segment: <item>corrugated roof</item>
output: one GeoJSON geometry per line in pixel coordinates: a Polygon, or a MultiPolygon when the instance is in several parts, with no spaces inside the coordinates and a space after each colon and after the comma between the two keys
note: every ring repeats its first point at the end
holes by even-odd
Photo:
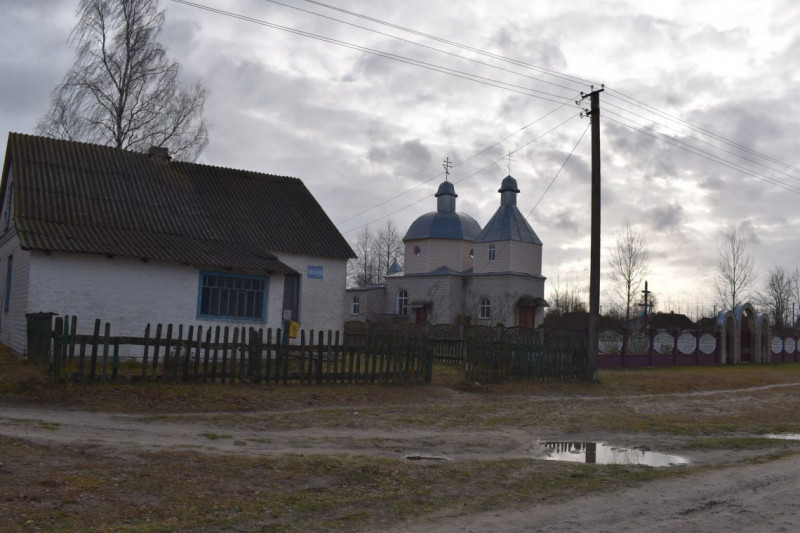
{"type": "Polygon", "coordinates": [[[103,146],[9,133],[4,173],[11,169],[14,193],[14,215],[24,249],[115,255],[174,261],[192,265],[275,272],[294,272],[273,254],[281,252],[339,258],[355,257],[353,251],[300,179],[184,162],[157,163],[144,154],[103,146]]]}

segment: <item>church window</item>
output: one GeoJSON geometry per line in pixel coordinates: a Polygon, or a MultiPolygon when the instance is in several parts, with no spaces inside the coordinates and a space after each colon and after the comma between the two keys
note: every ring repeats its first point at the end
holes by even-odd
{"type": "Polygon", "coordinates": [[[495,259],[496,251],[494,243],[489,245],[488,253],[488,257],[489,261],[494,261],[495,259]]]}
{"type": "Polygon", "coordinates": [[[397,293],[396,310],[396,315],[407,316],[408,314],[408,294],[406,290],[402,289],[397,293]]]}
{"type": "Polygon", "coordinates": [[[419,256],[421,252],[421,248],[419,246],[415,246],[414,248],[414,252],[415,256],[419,256]]]}
{"type": "Polygon", "coordinates": [[[487,319],[491,317],[491,305],[490,300],[486,297],[481,299],[479,307],[479,319],[487,319]]]}
{"type": "Polygon", "coordinates": [[[351,314],[354,315],[359,315],[360,313],[360,301],[359,296],[353,296],[351,306],[351,314]]]}
{"type": "Polygon", "coordinates": [[[474,257],[474,249],[470,249],[469,255],[470,253],[470,258],[473,259],[474,257]]]}

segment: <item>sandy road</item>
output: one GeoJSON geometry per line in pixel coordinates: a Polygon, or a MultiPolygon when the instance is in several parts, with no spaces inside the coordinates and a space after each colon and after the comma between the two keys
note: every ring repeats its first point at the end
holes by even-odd
{"type": "Polygon", "coordinates": [[[683,478],[671,478],[607,495],[599,495],[577,498],[571,502],[554,505],[538,505],[524,511],[498,512],[442,518],[422,524],[407,523],[397,528],[396,532],[515,532],[574,531],[609,532],[792,532],[800,530],[800,457],[795,456],[764,464],[725,468],[683,478]]]}

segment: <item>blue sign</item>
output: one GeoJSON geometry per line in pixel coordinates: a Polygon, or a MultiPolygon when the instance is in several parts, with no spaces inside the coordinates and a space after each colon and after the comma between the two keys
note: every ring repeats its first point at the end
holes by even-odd
{"type": "Polygon", "coordinates": [[[323,279],[323,266],[313,266],[309,265],[307,268],[307,279],[323,279]]]}

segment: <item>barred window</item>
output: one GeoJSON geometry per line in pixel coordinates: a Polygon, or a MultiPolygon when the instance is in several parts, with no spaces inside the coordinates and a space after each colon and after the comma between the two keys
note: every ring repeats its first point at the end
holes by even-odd
{"type": "Polygon", "coordinates": [[[198,317],[265,321],[268,283],[268,277],[220,273],[216,272],[200,272],[200,290],[198,306],[198,317]]]}

